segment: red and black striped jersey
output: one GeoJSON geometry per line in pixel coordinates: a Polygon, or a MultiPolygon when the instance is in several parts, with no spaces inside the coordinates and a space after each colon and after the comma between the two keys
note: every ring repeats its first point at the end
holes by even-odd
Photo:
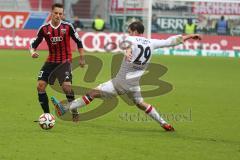
{"type": "Polygon", "coordinates": [[[30,47],[34,49],[36,49],[43,39],[44,38],[48,46],[49,50],[49,54],[47,60],[47,62],[61,63],[67,62],[71,62],[72,60],[72,54],[70,46],[70,36],[77,44],[78,48],[83,48],[82,43],[78,34],[75,30],[71,23],[65,22],[66,21],[61,21],[59,25],[55,27],[49,22],[45,24],[40,27],[37,34],[37,38],[31,43],[30,47]]]}

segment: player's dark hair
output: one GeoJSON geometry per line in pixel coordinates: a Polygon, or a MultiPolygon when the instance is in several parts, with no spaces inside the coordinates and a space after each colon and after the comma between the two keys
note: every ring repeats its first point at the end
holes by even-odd
{"type": "Polygon", "coordinates": [[[143,26],[142,22],[138,21],[134,21],[136,22],[131,23],[128,28],[132,31],[134,31],[132,32],[136,31],[140,34],[143,34],[144,32],[144,24],[143,26]]]}
{"type": "Polygon", "coordinates": [[[54,8],[65,8],[62,6],[64,5],[60,3],[56,3],[52,5],[52,10],[54,10],[54,8]]]}

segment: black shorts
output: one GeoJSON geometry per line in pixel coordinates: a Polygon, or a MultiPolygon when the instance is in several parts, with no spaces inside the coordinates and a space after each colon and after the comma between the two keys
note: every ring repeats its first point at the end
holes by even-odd
{"type": "Polygon", "coordinates": [[[71,63],[57,63],[45,62],[45,63],[42,67],[40,71],[38,76],[38,80],[42,80],[46,82],[51,85],[55,85],[54,84],[57,78],[61,86],[63,82],[72,82],[71,65],[71,63]]]}

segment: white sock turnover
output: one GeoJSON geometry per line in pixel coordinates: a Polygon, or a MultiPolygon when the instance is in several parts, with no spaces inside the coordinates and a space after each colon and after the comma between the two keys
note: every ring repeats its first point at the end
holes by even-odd
{"type": "Polygon", "coordinates": [[[159,114],[153,106],[149,105],[146,110],[145,113],[149,115],[150,117],[156,121],[161,125],[168,123],[159,115],[159,114]]]}

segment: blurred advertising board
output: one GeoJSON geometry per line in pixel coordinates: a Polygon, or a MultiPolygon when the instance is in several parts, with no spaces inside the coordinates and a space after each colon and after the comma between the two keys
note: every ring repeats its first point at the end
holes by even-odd
{"type": "Polygon", "coordinates": [[[218,2],[193,2],[193,13],[196,14],[200,14],[221,15],[240,15],[240,3],[234,3],[228,2],[230,3],[218,2]]]}
{"type": "Polygon", "coordinates": [[[124,10],[124,4],[127,11],[136,11],[143,10],[144,6],[144,0],[133,0],[135,1],[131,0],[111,0],[111,11],[118,12],[123,12],[124,10]]]}
{"type": "MultiPolygon", "coordinates": [[[[156,17],[154,27],[155,25],[155,29],[153,29],[153,23],[152,26],[152,32],[155,33],[170,33],[179,34],[183,33],[184,27],[184,26],[187,22],[188,18],[184,17],[168,17],[158,16],[160,17],[156,17]]],[[[203,15],[199,15],[198,17],[191,18],[193,23],[197,24],[197,33],[212,34],[216,34],[215,26],[216,20],[217,19],[207,19],[209,18],[203,15]]],[[[134,20],[142,20],[142,16],[138,16],[130,15],[126,16],[126,26],[124,26],[124,17],[121,15],[118,16],[114,15],[115,16],[110,16],[110,24],[113,32],[122,32],[127,28],[128,24],[134,20]]],[[[237,27],[231,29],[231,35],[240,35],[240,29],[236,28],[237,27]]],[[[234,23],[238,22],[235,19],[234,23]]]]}
{"type": "MultiPolygon", "coordinates": [[[[182,45],[170,48],[164,48],[156,50],[154,54],[173,55],[178,55],[201,56],[218,56],[235,57],[239,57],[240,45],[240,36],[218,36],[204,35],[202,41],[187,41],[182,45]]],[[[89,52],[118,52],[122,51],[121,47],[124,43],[127,35],[120,33],[110,33],[98,32],[100,33],[92,32],[79,32],[83,45],[85,50],[89,52]],[[108,47],[105,46],[108,45],[108,47]]],[[[0,49],[5,49],[9,48],[16,49],[28,49],[30,43],[35,37],[37,33],[37,30],[15,30],[15,31],[7,29],[0,29],[0,49]]],[[[152,38],[159,39],[166,39],[173,34],[159,34],[155,33],[157,34],[152,34],[152,38]]],[[[37,50],[47,50],[47,46],[44,40],[39,46],[37,50]]],[[[77,49],[76,48],[76,44],[71,40],[71,45],[73,50],[77,49]]]]}
{"type": "Polygon", "coordinates": [[[6,12],[0,11],[0,29],[37,29],[42,25],[45,23],[49,16],[49,12],[6,12]]]}

